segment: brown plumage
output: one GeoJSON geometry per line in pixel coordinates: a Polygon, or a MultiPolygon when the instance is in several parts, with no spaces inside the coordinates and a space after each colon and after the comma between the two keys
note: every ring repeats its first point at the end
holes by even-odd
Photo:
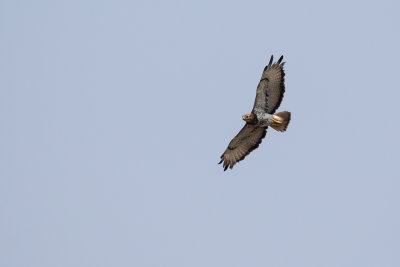
{"type": "Polygon", "coordinates": [[[285,75],[284,69],[283,69],[285,62],[281,63],[283,59],[282,55],[276,63],[272,64],[273,58],[272,55],[269,64],[265,67],[263,72],[259,83],[257,87],[255,103],[254,102],[253,113],[257,109],[263,109],[266,113],[273,114],[277,110],[281,103],[284,95],[285,89],[284,79],[285,75]]]}
{"type": "Polygon", "coordinates": [[[285,89],[284,81],[285,73],[283,68],[285,63],[282,62],[283,56],[281,56],[277,62],[273,64],[273,57],[272,55],[269,64],[265,67],[258,85],[257,89],[255,102],[251,113],[241,116],[247,122],[240,132],[232,139],[224,153],[221,156],[221,160],[219,164],[223,163],[224,170],[231,168],[238,162],[244,159],[248,154],[259,146],[266,134],[268,126],[272,127],[276,130],[282,132],[286,130],[291,118],[291,113],[286,111],[275,113],[282,101],[284,95],[285,89]]]}

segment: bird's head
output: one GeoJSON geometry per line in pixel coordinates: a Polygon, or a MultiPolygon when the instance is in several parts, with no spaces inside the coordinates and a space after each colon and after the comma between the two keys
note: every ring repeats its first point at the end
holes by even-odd
{"type": "Polygon", "coordinates": [[[242,119],[247,122],[250,123],[254,121],[255,117],[256,116],[252,113],[248,113],[250,114],[246,114],[242,116],[242,119]]]}

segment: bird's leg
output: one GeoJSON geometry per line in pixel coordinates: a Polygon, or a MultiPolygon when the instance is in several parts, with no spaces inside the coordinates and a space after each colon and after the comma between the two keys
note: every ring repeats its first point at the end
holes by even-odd
{"type": "Polygon", "coordinates": [[[278,124],[282,124],[283,121],[282,118],[278,117],[280,116],[273,115],[273,118],[272,119],[274,123],[278,124]]]}

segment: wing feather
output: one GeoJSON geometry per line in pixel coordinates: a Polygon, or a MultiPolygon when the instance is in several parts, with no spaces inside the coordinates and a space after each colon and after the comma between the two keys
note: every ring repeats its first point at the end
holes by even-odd
{"type": "Polygon", "coordinates": [[[262,140],[266,135],[267,128],[263,126],[248,124],[246,124],[236,136],[232,139],[224,153],[221,156],[221,160],[219,164],[223,163],[224,170],[227,170],[228,167],[232,169],[234,165],[238,162],[242,160],[252,151],[258,147],[262,140]]]}
{"type": "Polygon", "coordinates": [[[283,69],[285,62],[282,62],[284,56],[281,56],[277,62],[273,64],[273,57],[272,55],[270,61],[264,70],[257,88],[256,97],[253,109],[253,113],[257,113],[261,111],[271,114],[275,113],[282,101],[284,95],[285,89],[284,79],[285,75],[284,69],[283,69]]]}

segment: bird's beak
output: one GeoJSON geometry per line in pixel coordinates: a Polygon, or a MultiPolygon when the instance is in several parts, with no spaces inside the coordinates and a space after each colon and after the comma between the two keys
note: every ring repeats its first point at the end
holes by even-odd
{"type": "Polygon", "coordinates": [[[242,119],[245,120],[245,115],[244,116],[243,114],[242,119]]]}

